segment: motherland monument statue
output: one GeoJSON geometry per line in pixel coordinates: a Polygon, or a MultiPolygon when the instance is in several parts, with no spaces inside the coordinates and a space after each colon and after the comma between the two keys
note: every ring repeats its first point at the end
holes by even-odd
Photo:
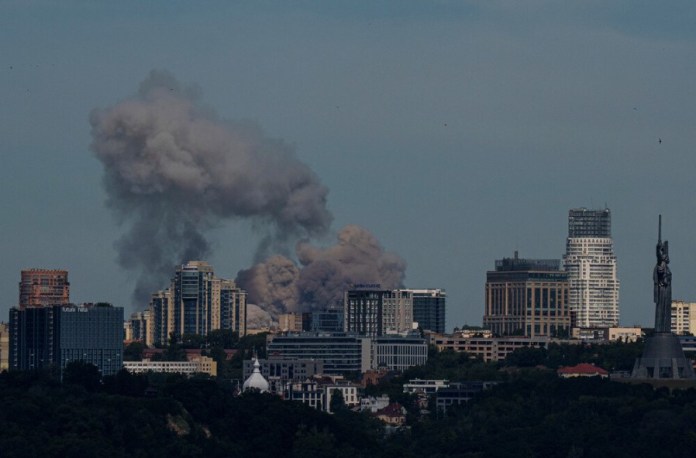
{"type": "Polygon", "coordinates": [[[656,256],[657,260],[653,273],[655,312],[655,331],[654,335],[646,339],[645,346],[642,357],[637,357],[632,374],[633,379],[696,379],[691,362],[685,356],[679,338],[671,332],[672,275],[669,266],[669,247],[668,242],[661,239],[661,214],[658,225],[658,240],[656,248],[656,256]]]}

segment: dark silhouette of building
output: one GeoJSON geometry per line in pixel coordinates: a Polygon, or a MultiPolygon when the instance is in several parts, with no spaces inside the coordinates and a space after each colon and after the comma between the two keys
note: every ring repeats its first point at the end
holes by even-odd
{"type": "Polygon", "coordinates": [[[413,296],[413,313],[414,321],[418,323],[420,329],[441,333],[445,333],[446,292],[442,289],[410,289],[413,296]]]}
{"type": "Polygon", "coordinates": [[[9,365],[11,370],[30,370],[51,369],[62,371],[70,361],[82,361],[93,364],[98,367],[102,375],[113,375],[122,368],[123,350],[123,309],[106,305],[77,306],[73,305],[58,305],[46,307],[10,308],[10,358],[9,365]]]}

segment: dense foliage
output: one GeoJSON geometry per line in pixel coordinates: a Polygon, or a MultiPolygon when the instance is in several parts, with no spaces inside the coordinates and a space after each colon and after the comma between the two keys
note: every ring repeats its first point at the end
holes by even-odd
{"type": "MultiPolygon", "coordinates": [[[[335,457],[579,457],[606,456],[691,457],[696,449],[696,389],[673,391],[594,378],[559,379],[553,370],[539,370],[536,366],[573,365],[577,358],[608,362],[618,368],[637,345],[624,345],[559,347],[543,351],[523,351],[511,359],[515,366],[483,362],[468,355],[450,352],[434,353],[425,367],[410,369],[405,375],[369,389],[376,394],[383,389],[409,408],[408,428],[388,435],[376,420],[343,407],[341,398],[334,398],[336,413],[332,416],[268,394],[250,393],[236,397],[230,381],[157,374],[138,376],[123,371],[101,380],[93,365],[72,362],[65,370],[62,384],[48,373],[0,373],[0,457],[46,456],[51,457],[148,457],[171,456],[212,457],[248,456],[335,457]],[[400,392],[400,382],[416,377],[445,378],[453,381],[495,379],[501,383],[462,406],[451,408],[446,414],[430,407],[430,414],[419,410],[411,397],[400,392]]],[[[259,341],[252,340],[238,347],[241,353],[251,352],[259,341]]]]}

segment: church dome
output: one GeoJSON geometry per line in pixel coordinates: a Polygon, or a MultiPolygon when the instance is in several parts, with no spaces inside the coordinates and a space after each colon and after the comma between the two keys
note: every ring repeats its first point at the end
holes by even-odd
{"type": "Polygon", "coordinates": [[[258,362],[258,358],[255,358],[254,363],[254,368],[252,373],[243,384],[243,391],[246,391],[250,389],[258,390],[261,392],[269,392],[269,385],[268,381],[264,378],[260,371],[260,363],[258,362]]]}

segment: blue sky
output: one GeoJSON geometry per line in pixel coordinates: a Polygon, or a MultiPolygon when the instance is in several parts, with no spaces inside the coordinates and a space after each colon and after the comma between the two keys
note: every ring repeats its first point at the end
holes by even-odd
{"type": "MultiPolygon", "coordinates": [[[[270,135],[294,145],[297,157],[310,166],[330,190],[328,205],[335,218],[333,230],[355,223],[372,230],[387,250],[400,254],[407,262],[407,287],[442,287],[449,292],[448,326],[481,323],[485,274],[497,260],[518,250],[523,257],[560,258],[564,252],[568,208],[609,206],[613,214],[613,232],[619,267],[622,324],[652,324],[652,272],[658,213],[663,213],[663,234],[670,242],[675,299],[696,300],[696,260],[694,195],[696,95],[696,8],[689,2],[464,2],[447,1],[311,2],[24,2],[0,1],[0,174],[1,232],[0,318],[16,303],[20,269],[34,267],[69,269],[74,302],[108,300],[131,311],[144,305],[129,303],[135,277],[117,266],[113,244],[124,231],[104,205],[101,165],[90,151],[89,113],[130,96],[152,69],[167,69],[181,81],[199,86],[203,101],[224,119],[252,119],[270,135]]],[[[231,277],[251,264],[258,236],[247,221],[229,221],[213,230],[214,256],[209,260],[220,275],[231,277]]]]}

